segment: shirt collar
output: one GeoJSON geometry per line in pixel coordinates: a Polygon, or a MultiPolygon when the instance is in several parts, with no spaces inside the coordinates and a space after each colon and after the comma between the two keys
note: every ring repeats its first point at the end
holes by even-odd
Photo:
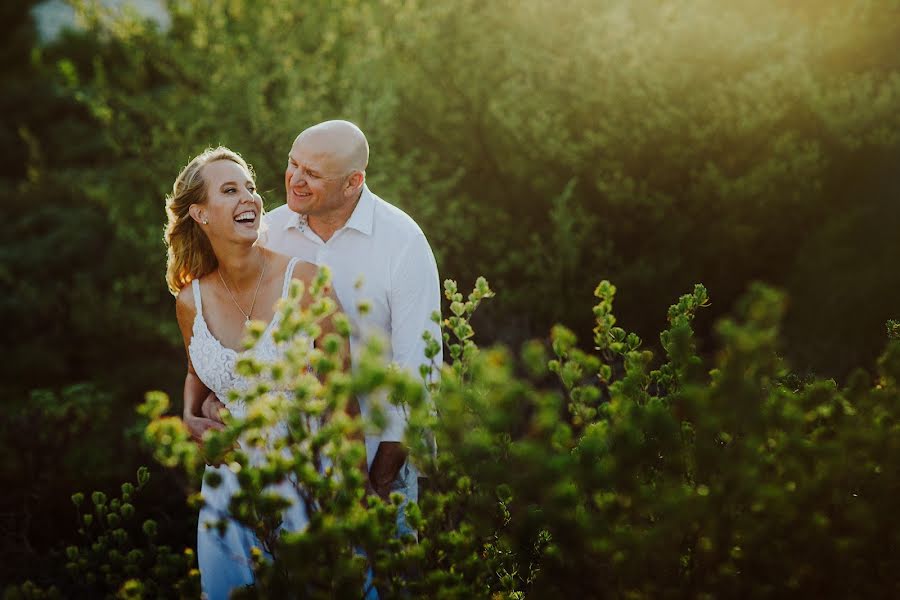
{"type": "Polygon", "coordinates": [[[354,229],[366,235],[371,235],[373,229],[374,215],[376,203],[373,195],[369,190],[365,183],[358,202],[350,217],[344,226],[345,227],[354,229]]]}
{"type": "Polygon", "coordinates": [[[302,231],[306,229],[308,225],[307,220],[307,216],[291,211],[284,224],[283,229],[287,230],[292,228],[296,228],[302,231]]]}
{"type": "MultiPolygon", "coordinates": [[[[365,184],[353,213],[342,228],[352,228],[366,235],[371,235],[373,230],[374,214],[376,205],[374,196],[365,184]]],[[[291,212],[290,216],[286,221],[284,225],[284,229],[296,228],[302,232],[308,228],[308,215],[291,212]]]]}

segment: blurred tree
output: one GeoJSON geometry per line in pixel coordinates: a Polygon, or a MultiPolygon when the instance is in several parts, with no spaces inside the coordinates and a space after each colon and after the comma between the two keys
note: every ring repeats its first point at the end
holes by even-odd
{"type": "MultiPolygon", "coordinates": [[[[3,362],[0,389],[4,417],[0,429],[0,484],[6,492],[0,502],[0,516],[8,533],[2,546],[0,579],[42,572],[48,547],[73,532],[64,499],[79,485],[113,485],[142,461],[136,442],[125,430],[134,426],[134,409],[148,387],[160,386],[173,391],[182,368],[178,349],[163,332],[172,332],[172,306],[132,285],[146,276],[143,255],[133,242],[118,236],[109,212],[90,198],[88,172],[109,153],[110,141],[85,107],[64,83],[74,67],[90,65],[100,45],[87,34],[68,34],[49,46],[38,43],[30,11],[34,2],[15,2],[0,9],[9,34],[0,56],[2,87],[0,134],[3,155],[0,161],[0,206],[10,227],[0,243],[0,278],[5,292],[0,298],[7,340],[14,347],[3,362]]],[[[156,511],[171,505],[171,494],[152,499],[156,511]]],[[[177,515],[181,501],[172,506],[177,515]]]]}
{"type": "MultiPolygon", "coordinates": [[[[657,329],[664,300],[693,281],[705,281],[721,301],[698,326],[704,340],[714,318],[730,305],[749,278],[785,284],[798,259],[797,252],[825,215],[847,207],[847,190],[890,170],[883,157],[900,149],[900,16],[894,1],[798,3],[684,0],[665,2],[510,2],[398,3],[385,0],[357,0],[340,6],[271,2],[259,7],[245,3],[169,2],[172,26],[164,31],[135,14],[101,17],[102,10],[87,9],[87,24],[109,47],[73,85],[111,136],[115,150],[93,174],[92,194],[109,209],[117,228],[158,260],[159,201],[179,165],[205,145],[223,143],[244,152],[257,167],[270,203],[281,203],[281,162],[293,135],[313,122],[336,116],[358,121],[369,135],[373,153],[368,177],[374,189],[414,214],[434,243],[442,271],[459,277],[491,276],[509,295],[485,313],[481,328],[487,337],[517,342],[561,319],[586,327],[584,300],[596,276],[612,276],[620,282],[624,320],[646,335],[657,329]]],[[[877,273],[897,257],[870,257],[864,268],[877,273]]],[[[816,341],[794,337],[798,357],[809,357],[816,341]]],[[[878,339],[861,339],[874,357],[878,339]]]]}
{"type": "MultiPolygon", "coordinates": [[[[0,54],[2,96],[0,202],[12,226],[0,244],[0,280],[8,291],[0,300],[15,350],[4,363],[2,395],[8,413],[24,415],[35,390],[59,399],[82,382],[110,401],[109,418],[92,429],[89,441],[70,439],[122,460],[92,463],[110,470],[97,479],[133,471],[136,451],[122,435],[137,399],[148,387],[177,392],[183,370],[183,353],[163,277],[163,199],[181,165],[207,145],[231,145],[255,165],[269,207],[280,204],[283,160],[293,137],[306,126],[327,118],[351,118],[366,130],[373,151],[367,177],[373,190],[408,211],[422,226],[434,246],[442,274],[469,280],[484,272],[505,294],[474,318],[481,338],[518,343],[563,320],[579,331],[592,327],[589,297],[595,281],[606,276],[619,282],[620,321],[654,343],[667,300],[695,281],[705,281],[717,303],[697,319],[698,347],[711,352],[712,326],[752,278],[782,285],[789,291],[786,352],[800,367],[842,377],[851,366],[871,362],[881,346],[881,322],[896,315],[897,210],[896,163],[900,148],[900,7],[892,0],[792,2],[733,0],[515,2],[356,0],[341,3],[169,0],[166,27],[137,15],[77,2],[84,27],[46,46],[37,43],[27,1],[0,8],[10,35],[0,54]]],[[[17,492],[1,510],[15,516],[29,491],[17,492]]],[[[58,487],[79,488],[61,472],[58,487]]]]}
{"type": "MultiPolygon", "coordinates": [[[[556,277],[540,277],[547,272],[578,274],[564,284],[583,299],[593,277],[611,275],[622,285],[623,319],[645,335],[660,326],[648,317],[665,299],[693,281],[706,281],[720,302],[701,325],[701,335],[751,277],[783,284],[800,246],[827,214],[847,206],[845,190],[893,169],[881,156],[894,156],[900,137],[900,77],[897,48],[900,20],[896,2],[830,2],[786,5],[775,2],[691,2],[613,2],[599,6],[590,2],[464,3],[437,5],[409,3],[387,30],[397,49],[390,54],[403,105],[403,149],[428,147],[445,174],[462,171],[453,201],[477,213],[463,252],[445,259],[453,274],[489,274],[511,297],[495,305],[484,325],[509,323],[505,315],[527,313],[539,331],[555,319],[582,324],[587,307],[569,301],[561,314],[552,300],[566,294],[556,277]],[[560,221],[552,217],[554,201],[574,177],[579,183],[569,197],[568,211],[579,217],[559,233],[560,221]],[[579,247],[577,251],[560,247],[560,237],[579,247]]],[[[897,256],[871,256],[858,267],[882,272],[897,256]]],[[[792,342],[814,348],[815,341],[794,338],[792,342]]],[[[876,350],[879,341],[871,336],[865,343],[876,350]]],[[[439,215],[431,227],[442,233],[439,215]]]]}

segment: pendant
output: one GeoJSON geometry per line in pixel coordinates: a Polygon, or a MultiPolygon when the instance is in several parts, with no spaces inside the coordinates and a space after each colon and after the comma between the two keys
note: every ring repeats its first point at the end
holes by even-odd
{"type": "Polygon", "coordinates": [[[251,324],[249,317],[245,319],[245,328],[249,328],[251,324]]]}

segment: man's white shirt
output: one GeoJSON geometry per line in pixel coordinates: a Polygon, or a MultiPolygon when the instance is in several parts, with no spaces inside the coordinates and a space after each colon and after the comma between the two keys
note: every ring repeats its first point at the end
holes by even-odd
{"type": "MultiPolygon", "coordinates": [[[[386,343],[386,359],[420,379],[420,365],[429,364],[424,353],[423,332],[427,330],[440,342],[440,327],[431,321],[432,312],[440,310],[440,287],[435,259],[422,230],[406,213],[381,199],[365,187],[349,220],[325,242],[309,227],[305,216],[297,214],[284,205],[267,214],[265,220],[266,230],[260,238],[267,248],[320,266],[327,265],[331,271],[333,287],[343,310],[350,320],[353,332],[350,340],[352,363],[356,363],[368,335],[381,335],[386,343]],[[368,304],[368,312],[361,316],[359,308],[361,302],[368,304]]],[[[380,436],[366,436],[368,461],[370,465],[380,441],[402,441],[407,419],[403,410],[384,401],[382,406],[387,417],[387,425],[380,436]]],[[[363,417],[369,415],[369,398],[359,398],[363,417]]],[[[443,356],[439,353],[435,360],[439,366],[443,356]]]]}

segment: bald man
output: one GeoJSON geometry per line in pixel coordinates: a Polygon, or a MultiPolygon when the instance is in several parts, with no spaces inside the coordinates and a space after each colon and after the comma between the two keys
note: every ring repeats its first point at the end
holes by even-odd
{"type": "MultiPolygon", "coordinates": [[[[351,122],[335,120],[311,126],[296,137],[288,155],[285,173],[286,204],[268,214],[265,245],[272,250],[330,267],[336,294],[354,329],[350,342],[354,364],[367,336],[377,333],[387,340],[387,359],[419,378],[421,364],[427,364],[423,332],[428,330],[440,341],[440,328],[430,319],[432,313],[440,310],[440,288],[436,264],[430,246],[418,225],[405,213],[372,193],[364,181],[370,150],[364,132],[351,122]],[[357,307],[364,300],[370,309],[363,316],[357,307]]],[[[417,502],[418,495],[417,473],[409,462],[402,442],[406,421],[403,410],[385,401],[380,404],[387,414],[387,425],[380,436],[367,436],[366,443],[371,485],[385,500],[394,490],[417,502]]],[[[217,405],[212,401],[204,404],[202,411],[207,416],[217,414],[217,405]]],[[[370,398],[359,398],[363,417],[369,414],[370,398]]],[[[401,520],[400,527],[402,534],[406,521],[401,520]]]]}

